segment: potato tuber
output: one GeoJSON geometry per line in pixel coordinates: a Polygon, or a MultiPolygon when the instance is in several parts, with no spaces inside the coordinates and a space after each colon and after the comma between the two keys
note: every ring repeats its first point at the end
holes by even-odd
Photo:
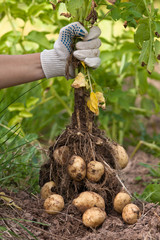
{"type": "Polygon", "coordinates": [[[55,183],[52,181],[45,183],[41,189],[41,193],[40,191],[41,195],[41,198],[44,200],[50,196],[51,195],[52,195],[55,189],[54,190],[55,186],[55,183]]]}
{"type": "Polygon", "coordinates": [[[86,165],[84,160],[79,156],[73,155],[69,161],[68,166],[68,173],[72,179],[77,180],[75,181],[80,181],[84,179],[86,175],[86,165]]]}
{"type": "Polygon", "coordinates": [[[61,147],[56,149],[55,151],[54,149],[53,156],[54,158],[57,163],[61,165],[64,165],[67,161],[69,157],[69,148],[66,146],[61,146],[61,147]]]}
{"type": "Polygon", "coordinates": [[[115,211],[119,212],[117,213],[122,213],[123,208],[128,204],[131,203],[131,196],[130,198],[129,194],[123,192],[119,192],[114,199],[114,203],[113,203],[115,211]]]}
{"type": "Polygon", "coordinates": [[[129,224],[133,224],[136,223],[139,218],[140,218],[141,214],[140,210],[137,205],[130,203],[132,204],[127,204],[124,208],[122,212],[122,217],[125,222],[129,224]]]}
{"type": "Polygon", "coordinates": [[[82,192],[77,198],[73,200],[73,204],[79,211],[83,213],[83,212],[92,207],[98,207],[102,209],[103,210],[105,210],[105,203],[103,198],[98,194],[94,192],[86,191],[87,192],[82,192]]]}
{"type": "Polygon", "coordinates": [[[103,210],[97,207],[93,207],[85,211],[82,217],[83,224],[88,227],[90,227],[94,228],[100,226],[104,221],[106,217],[106,212],[103,210]]]}
{"type": "Polygon", "coordinates": [[[50,214],[56,214],[61,211],[64,207],[64,201],[62,196],[57,194],[53,194],[51,195],[45,200],[44,205],[45,211],[50,214]]]}
{"type": "Polygon", "coordinates": [[[127,166],[128,162],[128,156],[125,150],[121,145],[117,144],[118,145],[113,145],[114,156],[116,160],[117,166],[121,169],[125,168],[127,166]]]}
{"type": "Polygon", "coordinates": [[[92,161],[88,163],[87,166],[87,177],[90,181],[94,182],[98,182],[101,178],[104,173],[104,167],[102,163],[97,161],[92,161]]]}

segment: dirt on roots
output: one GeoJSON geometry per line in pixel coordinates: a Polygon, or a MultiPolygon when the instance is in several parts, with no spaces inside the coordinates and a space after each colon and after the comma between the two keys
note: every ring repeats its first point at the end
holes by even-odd
{"type": "Polygon", "coordinates": [[[75,91],[75,103],[74,112],[71,120],[71,124],[67,126],[65,130],[62,134],[58,136],[54,145],[50,147],[49,151],[49,160],[41,167],[40,174],[40,187],[42,187],[45,183],[50,181],[54,181],[56,185],[56,192],[61,195],[68,203],[78,196],[77,195],[85,191],[93,191],[101,195],[104,199],[106,203],[106,210],[109,214],[113,207],[113,200],[116,194],[122,189],[122,185],[117,177],[118,172],[117,171],[118,167],[115,156],[115,152],[112,148],[118,144],[105,137],[104,133],[95,125],[94,120],[94,114],[87,108],[86,100],[88,96],[88,92],[82,88],[75,91]],[[105,168],[105,172],[99,182],[94,183],[90,181],[86,178],[80,181],[74,181],[69,175],[67,169],[70,160],[73,155],[79,156],[84,159],[86,165],[91,161],[98,161],[102,163],[105,168]],[[65,162],[63,165],[56,161],[54,157],[54,151],[61,148],[63,145],[69,149],[65,156],[65,162]]]}

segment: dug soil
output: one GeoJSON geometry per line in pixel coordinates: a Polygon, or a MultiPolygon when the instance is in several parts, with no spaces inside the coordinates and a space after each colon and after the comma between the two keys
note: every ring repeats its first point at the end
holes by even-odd
{"type": "MultiPolygon", "coordinates": [[[[71,203],[67,203],[64,210],[60,213],[56,215],[49,215],[44,212],[42,199],[41,201],[39,195],[35,195],[24,192],[15,193],[7,191],[6,189],[0,189],[0,192],[5,192],[5,194],[11,197],[18,206],[22,208],[22,211],[12,205],[12,207],[5,204],[1,200],[0,205],[0,233],[4,232],[0,236],[2,240],[15,239],[20,239],[57,240],[61,239],[80,240],[132,240],[130,239],[139,240],[160,240],[160,206],[154,204],[137,201],[136,203],[141,208],[142,216],[135,225],[129,225],[123,222],[121,215],[112,210],[108,215],[103,225],[96,229],[89,229],[82,224],[82,215],[73,207],[71,203]],[[5,227],[6,231],[3,231],[5,227]]],[[[141,193],[145,187],[144,184],[149,181],[148,170],[139,164],[139,162],[157,164],[159,160],[141,151],[139,151],[129,163],[127,167],[123,172],[121,176],[131,193],[137,192],[141,193]],[[137,181],[135,177],[141,177],[141,180],[137,181]]],[[[129,156],[133,150],[131,146],[128,150],[129,156]]]]}

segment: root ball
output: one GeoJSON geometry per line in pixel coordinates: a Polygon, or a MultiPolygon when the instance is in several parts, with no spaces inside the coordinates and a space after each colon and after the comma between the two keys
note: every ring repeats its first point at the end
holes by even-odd
{"type": "Polygon", "coordinates": [[[62,146],[60,147],[55,150],[54,149],[53,156],[55,160],[58,164],[63,165],[67,162],[69,155],[69,148],[66,146],[62,146]]]}

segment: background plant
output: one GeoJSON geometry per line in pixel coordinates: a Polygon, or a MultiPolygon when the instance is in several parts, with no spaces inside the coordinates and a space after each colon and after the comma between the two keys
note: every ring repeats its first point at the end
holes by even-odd
{"type": "MultiPolygon", "coordinates": [[[[159,61],[160,49],[159,39],[160,31],[160,16],[154,5],[159,3],[151,0],[132,1],[117,0],[115,4],[110,4],[109,1],[97,0],[98,17],[97,21],[102,29],[101,66],[96,70],[90,72],[94,89],[102,90],[106,99],[106,111],[101,111],[97,120],[101,128],[106,131],[107,136],[117,141],[121,144],[129,144],[136,145],[138,141],[142,140],[150,143],[154,142],[158,147],[160,137],[156,131],[151,138],[146,132],[146,123],[153,114],[159,114],[160,107],[160,92],[151,81],[147,81],[148,77],[160,81],[160,74],[154,70],[155,63],[159,61]],[[124,137],[130,140],[124,141],[124,137]]],[[[28,134],[34,133],[38,135],[38,141],[36,144],[43,143],[47,145],[51,144],[55,138],[64,128],[69,121],[73,108],[73,91],[71,87],[72,80],[67,81],[63,78],[56,78],[48,80],[42,80],[37,83],[31,83],[6,89],[0,91],[0,99],[1,103],[0,112],[1,136],[1,157],[2,179],[6,178],[3,184],[10,184],[14,179],[10,178],[11,172],[17,173],[17,180],[24,179],[28,176],[33,158],[37,167],[42,159],[38,148],[34,146],[33,154],[27,156],[27,151],[31,148],[31,144],[35,144],[34,139],[29,145],[24,139],[28,138],[28,134]],[[15,153],[12,149],[13,143],[19,150],[18,138],[21,146],[21,142],[25,141],[25,148],[21,147],[21,152],[14,162],[13,161],[15,153]],[[24,161],[26,166],[25,171],[22,171],[24,161]],[[4,171],[9,165],[11,170],[4,171]],[[23,162],[22,155],[27,157],[23,162]]],[[[0,54],[23,54],[36,52],[40,52],[44,49],[51,49],[54,42],[57,38],[60,28],[68,24],[71,19],[60,15],[64,13],[70,12],[74,20],[81,20],[83,16],[77,15],[77,12],[80,7],[85,7],[93,2],[80,0],[76,1],[52,1],[52,6],[48,1],[36,0],[27,0],[13,1],[3,0],[0,4],[0,24],[3,29],[0,40],[0,54]],[[7,25],[6,31],[3,31],[7,25]],[[74,18],[75,14],[78,19],[74,18]]],[[[150,150],[154,154],[159,155],[158,151],[150,150]]],[[[84,11],[86,17],[90,10],[84,11]]],[[[84,22],[85,26],[89,28],[88,23],[84,22]]],[[[19,187],[22,184],[16,183],[19,187]]]]}

